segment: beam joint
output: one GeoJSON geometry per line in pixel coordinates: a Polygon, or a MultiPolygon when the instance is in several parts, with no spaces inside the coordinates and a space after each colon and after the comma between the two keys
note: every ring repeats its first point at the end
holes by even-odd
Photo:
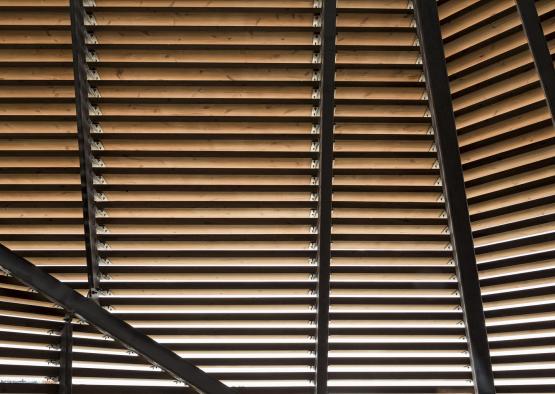
{"type": "Polygon", "coordinates": [[[329,325],[330,291],[331,236],[332,218],[332,198],[334,110],[336,39],[336,0],[324,0],[321,12],[321,43],[320,98],[319,105],[320,109],[319,118],[319,187],[318,210],[318,240],[317,259],[318,263],[317,274],[317,306],[315,394],[324,394],[328,392],[327,384],[328,378],[329,325]]]}
{"type": "Polygon", "coordinates": [[[83,210],[85,242],[89,296],[96,300],[100,289],[99,258],[97,247],[95,194],[94,183],[94,174],[92,166],[91,133],[90,134],[91,122],[89,114],[90,101],[88,97],[89,87],[87,79],[86,47],[85,38],[87,33],[84,22],[84,8],[81,0],[70,0],[70,11],[74,78],[77,128],[77,135],[79,151],[80,175],[81,190],[83,210]]]}
{"type": "Polygon", "coordinates": [[[522,23],[524,31],[528,41],[528,45],[533,56],[535,67],[539,76],[540,82],[544,92],[553,123],[555,126],[555,71],[553,66],[553,62],[541,24],[541,23],[534,0],[516,0],[517,7],[522,23]]]}
{"type": "Polygon", "coordinates": [[[164,370],[179,382],[185,382],[199,393],[208,394],[233,394],[235,391],[197,367],[183,359],[175,353],[104,309],[93,300],[83,296],[54,277],[0,244],[0,266],[3,270],[65,310],[67,314],[73,315],[85,321],[106,335],[118,341],[130,350],[138,354],[152,364],[164,370]]]}
{"type": "Polygon", "coordinates": [[[451,240],[465,325],[465,329],[475,392],[481,394],[495,394],[495,389],[486,328],[472,233],[470,222],[454,114],[436,1],[432,0],[414,0],[414,9],[423,63],[434,135],[440,169],[451,240]]]}

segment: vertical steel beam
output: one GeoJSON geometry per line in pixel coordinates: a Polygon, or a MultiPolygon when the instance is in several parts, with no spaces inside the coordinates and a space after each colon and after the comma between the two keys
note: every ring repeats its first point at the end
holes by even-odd
{"type": "Polygon", "coordinates": [[[331,233],[332,215],[333,140],[334,122],[335,59],[336,55],[336,0],[325,0],[322,7],[321,48],[320,113],[319,176],[318,233],[318,249],[317,256],[318,264],[316,349],[316,367],[315,394],[327,394],[328,366],[328,353],[330,290],[331,233]]]}
{"type": "Polygon", "coordinates": [[[494,394],[495,390],[486,329],[472,234],[471,229],[454,115],[436,1],[432,0],[414,0],[414,7],[431,114],[437,148],[452,244],[462,308],[463,312],[475,392],[481,394],[494,394]]]}
{"type": "Polygon", "coordinates": [[[535,66],[540,78],[541,85],[544,91],[548,107],[550,111],[552,120],[555,126],[555,72],[551,55],[549,51],[545,37],[537,11],[534,0],[516,0],[516,5],[522,21],[524,31],[528,40],[528,44],[533,56],[535,66]]]}
{"type": "Polygon", "coordinates": [[[77,316],[96,328],[103,333],[113,338],[154,365],[164,370],[179,381],[186,382],[198,392],[206,394],[232,394],[234,391],[210,375],[183,359],[175,353],[106,310],[89,298],[83,296],[51,275],[13,252],[4,246],[0,244],[0,268],[27,286],[33,289],[54,303],[62,307],[69,314],[77,316]]]}
{"type": "Polygon", "coordinates": [[[87,77],[86,55],[87,51],[85,41],[84,9],[81,0],[70,0],[70,11],[72,43],[75,95],[77,126],[77,136],[78,140],[82,199],[83,209],[84,227],[89,295],[95,299],[99,288],[99,260],[97,248],[96,223],[96,210],[94,197],[95,193],[94,186],[94,175],[92,167],[91,137],[90,132],[91,121],[89,115],[89,104],[88,94],[89,88],[87,77]]]}
{"type": "Polygon", "coordinates": [[[73,339],[72,316],[68,314],[65,319],[64,325],[61,331],[60,340],[60,357],[59,386],[58,394],[72,394],[72,361],[73,339]]]}

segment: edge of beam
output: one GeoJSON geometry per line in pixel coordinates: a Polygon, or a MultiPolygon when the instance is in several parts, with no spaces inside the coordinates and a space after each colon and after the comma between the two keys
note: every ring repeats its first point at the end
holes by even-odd
{"type": "Polygon", "coordinates": [[[329,391],[327,386],[328,376],[329,326],[330,292],[331,231],[332,217],[332,188],[333,166],[334,124],[334,114],[336,39],[336,0],[324,0],[321,17],[322,21],[321,34],[321,65],[320,100],[319,107],[320,111],[319,162],[318,237],[317,243],[318,247],[317,256],[318,265],[317,272],[318,281],[317,286],[317,305],[315,394],[325,394],[329,391]]]}

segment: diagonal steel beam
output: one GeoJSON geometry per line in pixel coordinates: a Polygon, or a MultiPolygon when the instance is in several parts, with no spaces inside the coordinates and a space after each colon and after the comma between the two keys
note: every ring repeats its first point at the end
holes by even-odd
{"type": "Polygon", "coordinates": [[[89,114],[89,101],[88,97],[89,85],[87,80],[86,49],[85,40],[84,9],[81,0],[70,0],[70,9],[72,44],[74,79],[79,156],[82,200],[83,208],[84,228],[89,295],[95,299],[100,286],[99,265],[99,257],[97,249],[95,193],[94,184],[94,173],[92,167],[91,134],[90,135],[91,122],[89,114]]]}
{"type": "Polygon", "coordinates": [[[318,244],[317,258],[318,264],[316,350],[316,369],[315,394],[327,394],[328,368],[330,289],[331,235],[332,215],[333,140],[334,120],[335,59],[336,53],[336,0],[326,0],[323,2],[321,35],[322,39],[321,48],[320,115],[319,171],[318,244]]]}
{"type": "Polygon", "coordinates": [[[552,59],[540,21],[535,4],[533,0],[516,0],[516,5],[522,21],[524,31],[528,40],[528,44],[533,56],[536,69],[539,75],[541,85],[544,91],[548,107],[550,111],[552,120],[555,126],[555,72],[552,59]]]}
{"type": "Polygon", "coordinates": [[[481,394],[495,394],[495,389],[477,267],[461,162],[449,83],[440,28],[437,5],[436,0],[414,0],[414,8],[429,101],[431,115],[437,149],[452,245],[463,312],[475,392],[481,394]]]}
{"type": "Polygon", "coordinates": [[[79,317],[107,335],[115,339],[131,350],[142,356],[148,361],[164,370],[177,380],[186,382],[200,393],[211,394],[230,394],[234,391],[219,381],[185,360],[167,348],[163,346],[104,309],[91,299],[83,296],[58,280],[2,245],[0,245],[0,267],[9,274],[47,298],[54,303],[64,308],[67,313],[79,317]]]}

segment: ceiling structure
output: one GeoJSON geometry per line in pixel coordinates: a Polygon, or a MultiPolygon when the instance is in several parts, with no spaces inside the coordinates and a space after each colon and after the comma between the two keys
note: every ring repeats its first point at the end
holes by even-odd
{"type": "Polygon", "coordinates": [[[165,393],[201,391],[223,393],[219,380],[238,393],[555,393],[554,137],[555,76],[551,54],[555,51],[555,1],[467,0],[387,0],[283,0],[278,3],[257,0],[87,0],[83,2],[62,0],[0,0],[0,243],[42,270],[1,248],[0,263],[10,273],[0,277],[0,392],[81,393],[165,393]]]}

